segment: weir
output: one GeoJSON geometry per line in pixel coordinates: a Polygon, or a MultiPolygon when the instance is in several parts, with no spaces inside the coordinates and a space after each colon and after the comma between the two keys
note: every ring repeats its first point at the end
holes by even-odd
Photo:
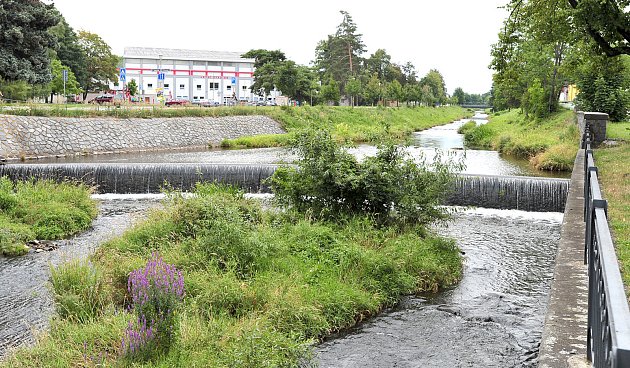
{"type": "MultiPolygon", "coordinates": [[[[26,180],[31,178],[61,180],[77,180],[96,187],[98,193],[158,193],[165,187],[186,191],[191,189],[198,181],[211,182],[218,182],[235,185],[250,193],[270,192],[269,187],[264,184],[264,179],[270,177],[278,166],[276,165],[162,163],[158,164],[136,163],[75,163],[73,164],[13,164],[0,166],[0,176],[6,176],[14,180],[26,180]]],[[[452,205],[545,212],[563,212],[569,185],[569,180],[544,178],[461,174],[456,181],[454,187],[445,204],[452,205]]]]}

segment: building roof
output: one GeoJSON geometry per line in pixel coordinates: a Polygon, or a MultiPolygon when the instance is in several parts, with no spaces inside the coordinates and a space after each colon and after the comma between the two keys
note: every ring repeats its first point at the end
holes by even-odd
{"type": "Polygon", "coordinates": [[[128,47],[125,47],[123,57],[128,58],[146,58],[157,59],[161,57],[163,59],[188,60],[215,61],[242,62],[248,62],[253,63],[256,59],[244,58],[240,57],[244,52],[213,51],[203,50],[172,49],[164,48],[129,47],[128,47]]]}

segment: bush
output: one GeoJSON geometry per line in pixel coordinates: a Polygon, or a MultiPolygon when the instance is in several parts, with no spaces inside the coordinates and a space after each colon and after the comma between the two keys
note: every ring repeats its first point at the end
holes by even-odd
{"type": "Polygon", "coordinates": [[[444,209],[437,207],[445,196],[450,182],[454,179],[453,170],[460,167],[449,160],[444,164],[439,156],[433,164],[415,163],[401,148],[389,143],[380,147],[376,156],[366,158],[360,163],[333,140],[330,133],[325,130],[309,129],[297,134],[292,149],[300,158],[296,161],[298,168],[286,166],[278,169],[270,179],[271,187],[279,203],[302,212],[308,212],[318,218],[329,219],[364,214],[371,216],[380,224],[393,224],[404,225],[412,223],[426,224],[447,217],[444,209]]]}
{"type": "Polygon", "coordinates": [[[104,282],[100,270],[84,261],[75,260],[57,267],[51,267],[51,281],[56,309],[59,316],[64,319],[82,323],[93,321],[101,315],[108,301],[104,282]]]}

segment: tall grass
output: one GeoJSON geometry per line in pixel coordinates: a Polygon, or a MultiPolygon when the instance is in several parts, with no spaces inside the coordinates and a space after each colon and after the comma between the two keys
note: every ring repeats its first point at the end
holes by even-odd
{"type": "Polygon", "coordinates": [[[517,110],[512,110],[491,115],[489,123],[476,127],[466,126],[463,130],[466,145],[473,148],[490,149],[496,150],[502,153],[525,159],[529,159],[532,165],[540,170],[565,171],[572,169],[580,138],[578,129],[576,125],[574,113],[568,110],[559,112],[543,120],[528,120],[517,110]]]}
{"type": "Polygon", "coordinates": [[[618,144],[611,146],[604,145],[594,150],[595,162],[598,168],[603,194],[608,201],[608,213],[609,221],[613,234],[623,279],[626,286],[627,293],[630,302],[630,164],[630,122],[622,123],[609,123],[607,127],[607,138],[615,140],[618,144]]]}
{"type": "Polygon", "coordinates": [[[3,226],[0,232],[0,253],[7,255],[16,255],[25,253],[29,249],[23,244],[27,241],[35,239],[46,240],[60,239],[77,233],[89,227],[97,212],[95,202],[90,199],[91,189],[85,185],[67,182],[57,183],[47,180],[33,180],[14,183],[3,176],[0,180],[0,222],[3,226]]]}
{"type": "Polygon", "coordinates": [[[92,260],[103,272],[108,298],[113,303],[96,322],[88,321],[81,330],[75,321],[65,319],[55,323],[34,348],[17,351],[0,366],[22,367],[35,365],[50,366],[74,366],[84,364],[85,356],[107,356],[106,365],[120,365],[120,342],[126,325],[134,317],[125,311],[131,300],[127,288],[127,278],[132,271],[143,266],[152,253],[158,251],[165,261],[181,270],[184,278],[186,298],[179,314],[179,322],[171,348],[146,366],[277,367],[296,367],[310,359],[310,344],[334,331],[346,328],[394,303],[404,294],[436,290],[456,282],[461,274],[461,258],[453,242],[428,235],[425,228],[411,227],[405,230],[377,227],[371,219],[359,216],[340,222],[315,221],[308,217],[291,212],[264,211],[257,202],[245,198],[240,194],[205,185],[198,187],[197,196],[188,199],[172,194],[163,210],[153,212],[146,221],[98,249],[92,260]],[[54,351],[57,362],[44,362],[41,357],[54,351]],[[98,328],[103,330],[98,336],[93,334],[98,328]]]}

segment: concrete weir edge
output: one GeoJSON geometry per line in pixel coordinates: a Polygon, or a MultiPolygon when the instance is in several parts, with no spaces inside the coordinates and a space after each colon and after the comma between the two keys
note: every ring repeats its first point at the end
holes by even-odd
{"type": "Polygon", "coordinates": [[[584,196],[584,150],[579,150],[575,161],[565,208],[560,239],[557,252],[555,269],[549,297],[549,303],[545,321],[539,355],[539,368],[572,368],[591,367],[586,358],[588,289],[587,267],[584,263],[584,241],[585,227],[583,214],[584,196]]]}

